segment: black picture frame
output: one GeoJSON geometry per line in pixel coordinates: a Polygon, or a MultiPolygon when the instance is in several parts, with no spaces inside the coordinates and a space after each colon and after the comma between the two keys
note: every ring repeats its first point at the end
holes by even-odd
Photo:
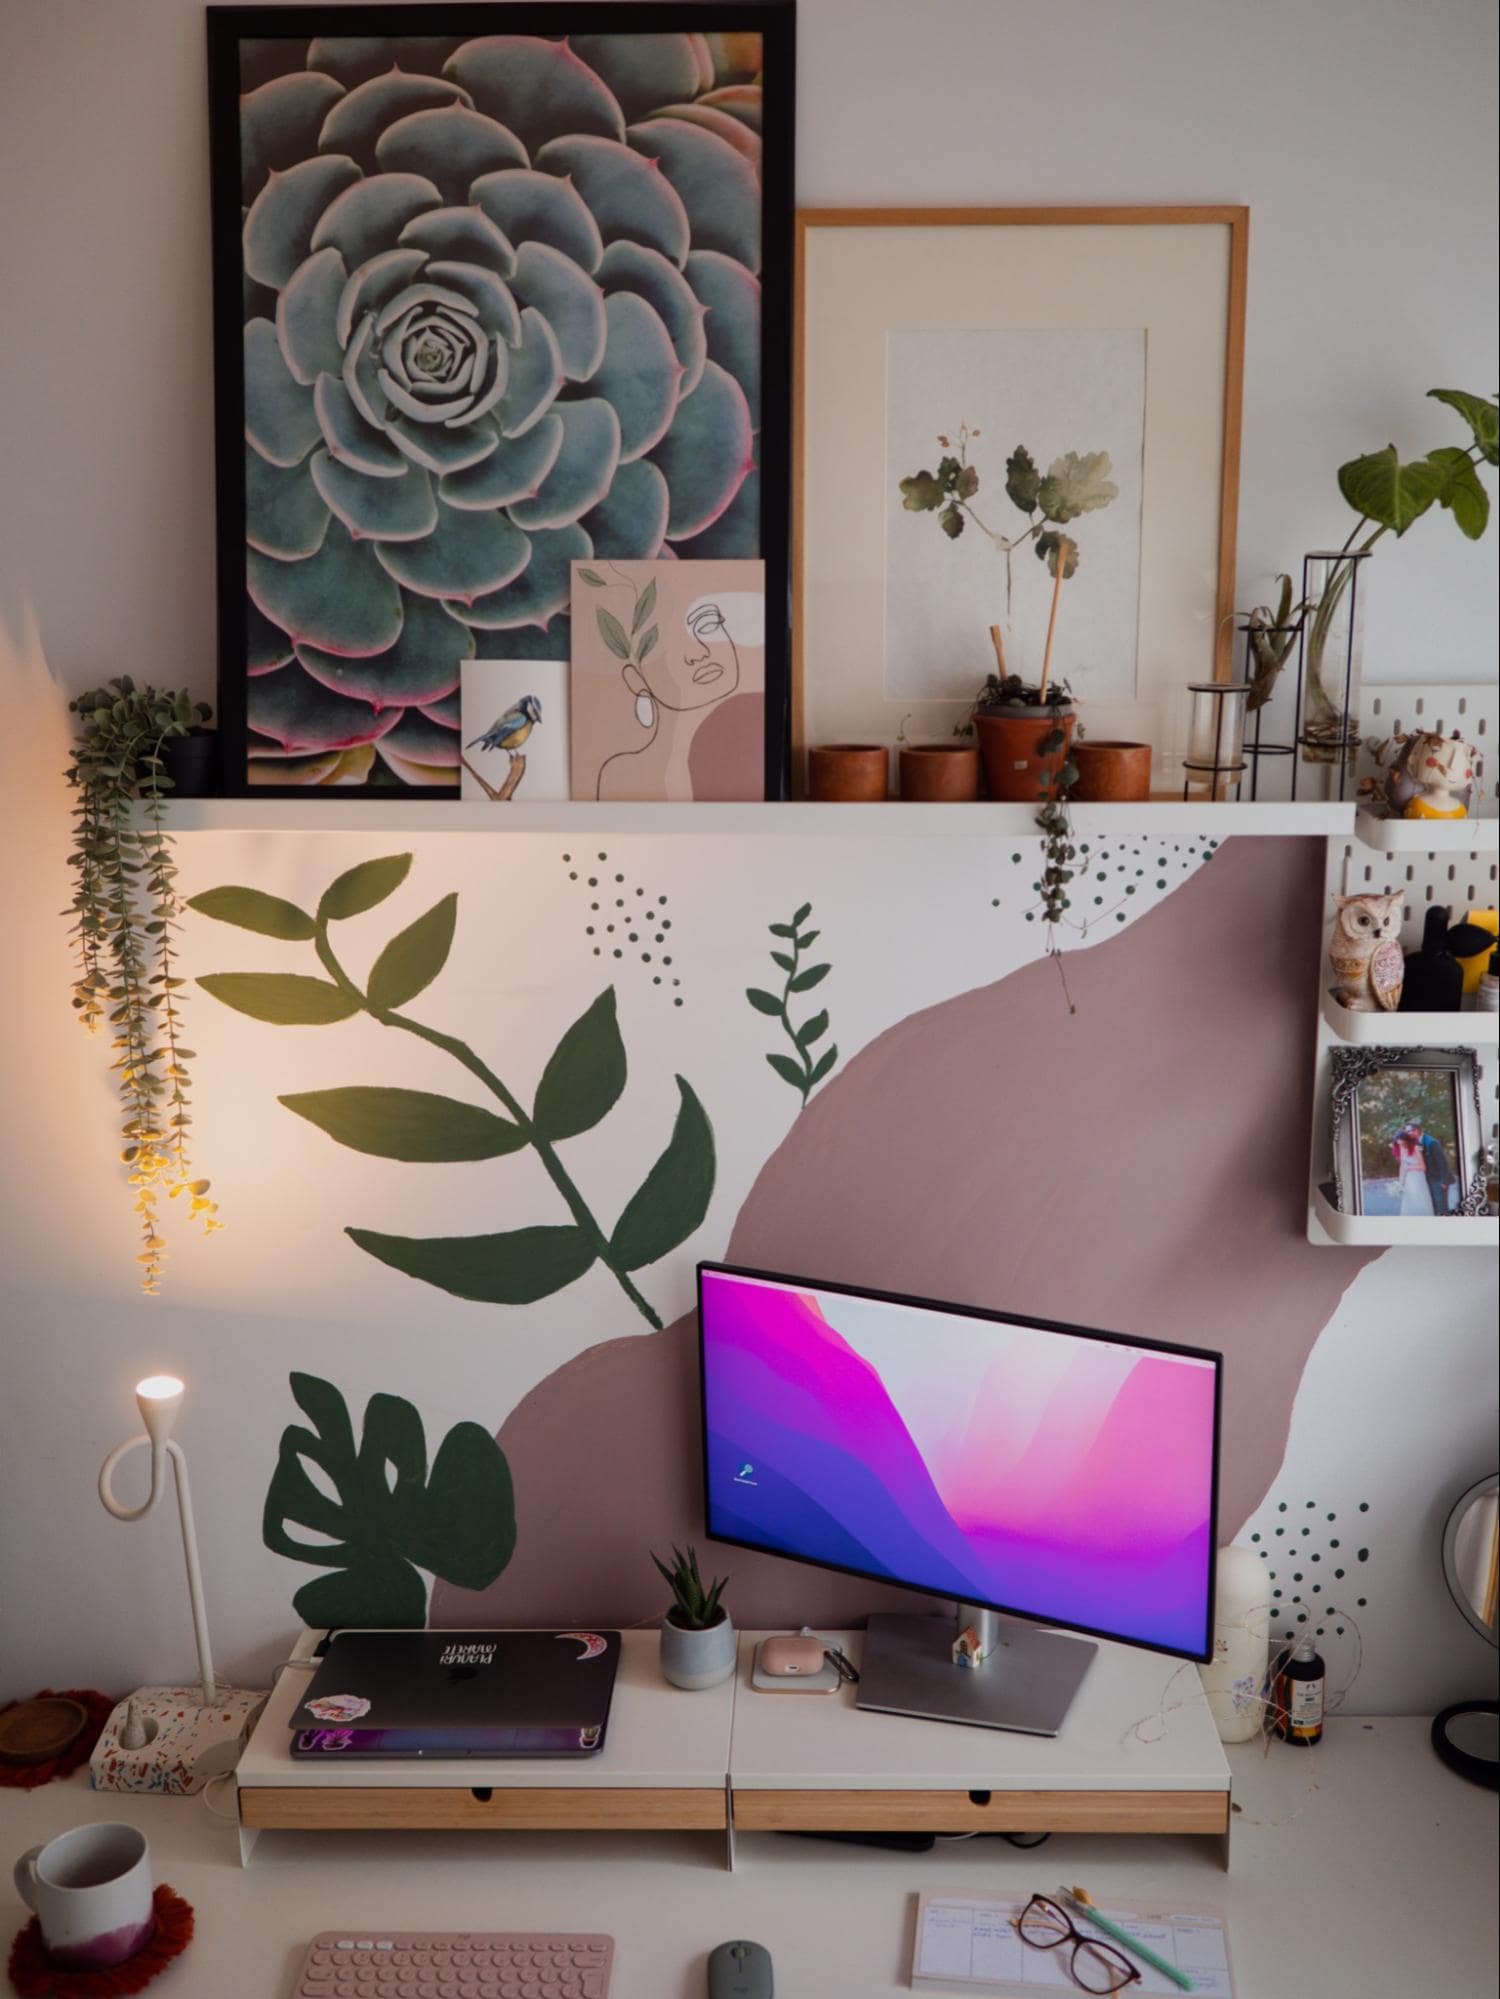
{"type": "Polygon", "coordinates": [[[440,37],[512,34],[561,39],[582,34],[760,34],[766,104],[775,108],[761,152],[761,420],[756,442],[760,483],[760,550],[766,577],[765,797],[788,796],[791,683],[790,578],[790,500],[792,443],[793,219],[795,96],[795,0],[499,0],[435,0],[429,4],[207,7],[217,530],[218,693],[224,797],[434,799],[458,803],[458,786],[395,782],[323,789],[315,785],[249,783],[247,651],[244,332],[240,102],[242,42],[320,36],[440,37]]]}

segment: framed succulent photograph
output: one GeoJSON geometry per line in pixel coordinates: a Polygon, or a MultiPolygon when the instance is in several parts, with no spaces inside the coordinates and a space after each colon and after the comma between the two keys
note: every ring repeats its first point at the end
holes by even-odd
{"type": "MultiPolygon", "coordinates": [[[[461,680],[468,660],[570,662],[573,565],[593,560],[763,561],[769,604],[787,603],[794,0],[455,5],[209,8],[214,243],[220,707],[228,792],[302,796],[309,789],[459,798],[462,771],[461,680]]],[[[765,628],[764,794],[785,792],[790,639],[784,615],[765,628]]]]}
{"type": "Polygon", "coordinates": [[[794,743],[943,741],[966,724],[986,675],[999,669],[1034,687],[1047,660],[1078,702],[1090,736],[1151,742],[1164,773],[1185,736],[1187,682],[1230,676],[1248,216],[1242,207],[800,211],[797,220],[797,363],[794,743]]]}

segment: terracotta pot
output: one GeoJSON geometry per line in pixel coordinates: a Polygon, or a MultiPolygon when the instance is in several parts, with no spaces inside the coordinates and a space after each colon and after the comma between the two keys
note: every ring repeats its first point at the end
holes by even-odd
{"type": "Polygon", "coordinates": [[[814,747],[809,752],[809,795],[814,800],[825,802],[878,802],[887,799],[889,784],[889,752],[882,746],[837,744],[814,747]]]}
{"type": "Polygon", "coordinates": [[[1118,741],[1076,741],[1072,747],[1072,755],[1079,773],[1072,797],[1082,802],[1127,802],[1148,800],[1150,793],[1153,752],[1149,744],[1118,741]]]}
{"type": "Polygon", "coordinates": [[[899,754],[899,793],[903,800],[929,802],[970,802],[978,799],[979,753],[973,745],[958,743],[937,743],[901,747],[899,754]]]}
{"type": "Polygon", "coordinates": [[[1072,711],[1020,706],[974,716],[991,798],[1004,802],[1032,802],[1055,795],[1057,778],[1066,760],[1076,718],[1072,711]],[[1058,727],[1065,737],[1062,746],[1043,756],[1038,747],[1058,727]]]}

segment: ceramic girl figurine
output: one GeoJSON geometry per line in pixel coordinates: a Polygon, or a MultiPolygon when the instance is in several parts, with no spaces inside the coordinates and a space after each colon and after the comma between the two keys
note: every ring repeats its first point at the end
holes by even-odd
{"type": "Polygon", "coordinates": [[[1404,974],[1404,959],[1399,940],[1403,899],[1401,891],[1383,894],[1334,895],[1338,912],[1329,949],[1330,963],[1334,976],[1333,996],[1347,1009],[1359,1011],[1394,1011],[1399,1004],[1404,974]]]}
{"type": "Polygon", "coordinates": [[[1382,791],[1391,815],[1414,819],[1458,819],[1468,816],[1481,759],[1478,751],[1454,733],[1449,739],[1431,732],[1420,731],[1397,735],[1370,748],[1376,764],[1386,767],[1382,791]]]}

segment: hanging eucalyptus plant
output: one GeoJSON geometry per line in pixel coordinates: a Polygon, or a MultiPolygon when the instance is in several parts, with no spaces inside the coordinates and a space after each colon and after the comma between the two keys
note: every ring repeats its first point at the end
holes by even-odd
{"type": "Polygon", "coordinates": [[[166,1251],[160,1228],[160,1196],[184,1196],[206,1233],[220,1227],[206,1179],[194,1179],[189,1156],[189,1063],[194,1057],[182,1040],[182,980],[176,976],[173,939],[181,914],[172,844],[162,818],[163,798],[173,786],[162,753],[164,742],[186,734],[211,711],[183,694],[137,686],[125,675],[70,702],[80,720],[74,760],[65,773],[75,792],[75,847],[69,857],[75,885],[70,912],[78,966],[71,1003],[91,1035],[108,1026],[122,1110],[121,1154],[143,1235],[138,1261],[143,1291],[157,1293],[166,1251]]]}

